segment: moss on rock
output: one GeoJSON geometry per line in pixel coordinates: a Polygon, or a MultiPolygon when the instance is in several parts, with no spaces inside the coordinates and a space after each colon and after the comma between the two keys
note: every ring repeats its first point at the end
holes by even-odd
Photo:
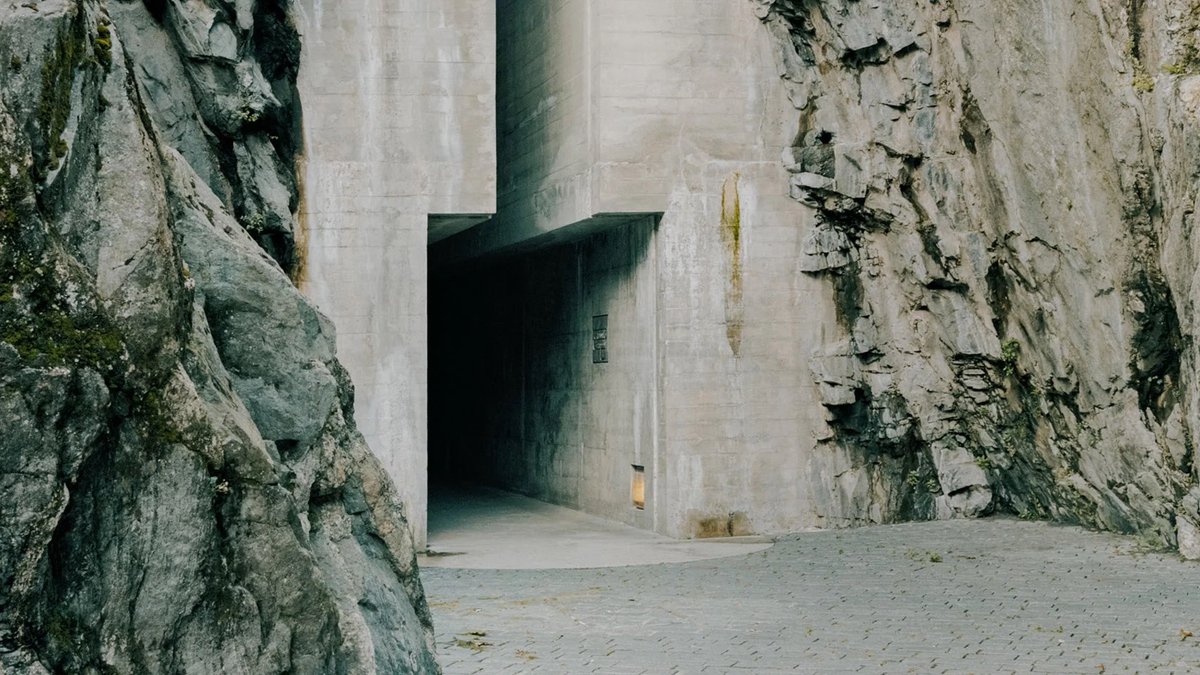
{"type": "MultiPolygon", "coordinates": [[[[56,161],[54,150],[62,148],[58,143],[67,127],[71,112],[71,97],[76,71],[88,56],[86,47],[87,33],[82,13],[78,13],[60,31],[54,46],[49,52],[42,66],[40,94],[35,117],[41,136],[40,148],[35,147],[35,152],[42,151],[44,157],[48,157],[51,165],[56,161]]],[[[35,165],[35,179],[40,180],[44,177],[44,169],[35,165]]]]}

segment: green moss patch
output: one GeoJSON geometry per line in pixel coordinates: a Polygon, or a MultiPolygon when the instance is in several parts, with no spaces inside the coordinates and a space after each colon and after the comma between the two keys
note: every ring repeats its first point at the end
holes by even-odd
{"type": "Polygon", "coordinates": [[[17,153],[0,152],[0,340],[13,346],[24,360],[50,365],[83,365],[106,371],[125,353],[121,335],[93,301],[81,296],[73,299],[63,284],[68,271],[55,264],[59,259],[50,245],[36,212],[31,177],[17,153]]]}
{"type": "Polygon", "coordinates": [[[115,366],[125,353],[123,338],[106,316],[92,303],[79,303],[83,306],[72,306],[67,292],[57,275],[53,255],[29,254],[18,258],[0,274],[0,340],[13,346],[24,360],[44,365],[69,365],[90,367],[105,373],[115,366]]]}
{"type": "MultiPolygon", "coordinates": [[[[71,110],[71,96],[76,70],[88,58],[86,42],[87,33],[81,13],[68,24],[62,28],[54,47],[47,55],[42,67],[40,92],[35,118],[42,135],[41,146],[52,169],[65,153],[65,144],[59,143],[69,121],[71,110]]],[[[41,169],[35,169],[35,177],[39,180],[43,177],[41,169]]]]}

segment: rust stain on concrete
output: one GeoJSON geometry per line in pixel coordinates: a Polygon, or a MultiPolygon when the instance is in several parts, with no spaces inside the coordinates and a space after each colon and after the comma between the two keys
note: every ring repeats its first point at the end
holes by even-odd
{"type": "Polygon", "coordinates": [[[298,197],[298,211],[295,217],[296,226],[293,243],[294,257],[292,268],[289,275],[293,283],[302,291],[307,292],[308,277],[309,235],[305,177],[306,173],[307,161],[306,154],[302,154],[296,158],[295,166],[298,197]]]}
{"type": "Polygon", "coordinates": [[[720,230],[722,241],[728,254],[730,275],[727,283],[725,303],[725,319],[727,340],[734,356],[739,356],[744,325],[742,250],[742,219],[739,188],[740,174],[734,173],[725,180],[722,189],[720,230]]]}

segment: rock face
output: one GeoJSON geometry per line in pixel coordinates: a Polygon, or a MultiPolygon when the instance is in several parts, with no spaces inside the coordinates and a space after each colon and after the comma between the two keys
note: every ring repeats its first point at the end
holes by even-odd
{"type": "Polygon", "coordinates": [[[909,497],[883,506],[894,514],[921,517],[972,516],[996,510],[1142,533],[1197,557],[1196,418],[1200,395],[1196,374],[1197,275],[1200,241],[1195,239],[1200,133],[1200,5],[1190,1],[1070,0],[1046,3],[1023,0],[753,0],[758,13],[777,40],[781,69],[801,121],[793,145],[784,150],[794,198],[814,208],[820,222],[805,247],[804,273],[826,279],[839,309],[840,335],[812,359],[834,434],[826,440],[875,470],[884,481],[917,478],[909,497]]]}
{"type": "Polygon", "coordinates": [[[0,4],[0,430],[0,672],[434,673],[431,622],[417,574],[413,543],[393,488],[353,425],[353,388],[334,355],[333,329],[287,278],[299,263],[294,254],[296,100],[294,90],[297,43],[283,2],[43,0],[0,4]]]}

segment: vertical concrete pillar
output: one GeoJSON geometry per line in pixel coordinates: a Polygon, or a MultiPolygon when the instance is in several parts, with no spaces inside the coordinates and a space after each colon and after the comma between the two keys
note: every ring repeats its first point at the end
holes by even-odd
{"type": "Polygon", "coordinates": [[[361,430],[396,482],[419,544],[425,541],[427,488],[427,242],[446,234],[446,228],[462,227],[495,210],[494,5],[491,0],[362,0],[351,2],[301,0],[293,7],[303,46],[299,87],[304,109],[305,152],[301,220],[307,237],[306,264],[302,287],[334,321],[338,331],[339,354],[356,384],[356,419],[361,430]]]}

